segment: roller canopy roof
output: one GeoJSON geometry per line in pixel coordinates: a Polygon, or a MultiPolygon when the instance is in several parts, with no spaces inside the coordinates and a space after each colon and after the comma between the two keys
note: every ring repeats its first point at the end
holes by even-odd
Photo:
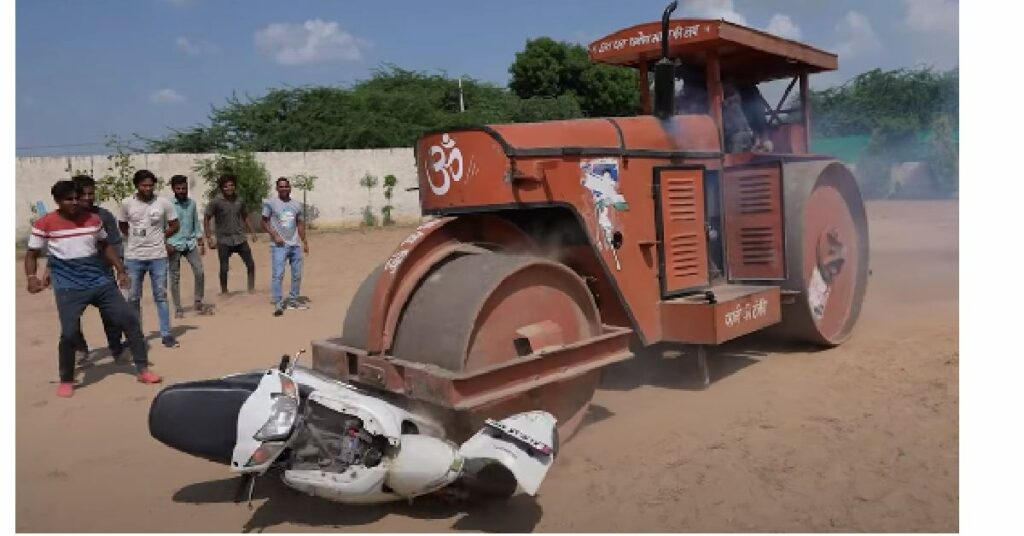
{"type": "MultiPolygon", "coordinates": [[[[694,65],[704,65],[708,51],[718,51],[722,79],[740,82],[759,82],[796,76],[803,72],[814,73],[838,69],[838,56],[807,45],[722,20],[700,19],[672,19],[669,24],[669,56],[694,65]]],[[[651,22],[624,29],[595,41],[589,45],[589,56],[594,62],[635,67],[661,57],[661,22],[651,22]]]]}

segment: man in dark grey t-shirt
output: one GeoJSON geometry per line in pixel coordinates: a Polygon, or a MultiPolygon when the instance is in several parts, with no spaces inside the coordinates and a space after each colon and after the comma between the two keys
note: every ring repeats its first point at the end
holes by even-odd
{"type": "Polygon", "coordinates": [[[218,185],[221,195],[210,202],[206,207],[204,217],[204,229],[207,242],[217,249],[219,262],[219,278],[222,295],[227,293],[227,282],[230,256],[236,253],[242,258],[247,270],[247,288],[249,292],[254,292],[255,268],[250,248],[242,227],[255,239],[255,235],[248,220],[248,214],[243,202],[236,192],[237,179],[233,174],[225,173],[218,179],[218,185]],[[211,235],[211,218],[216,220],[215,230],[216,242],[211,235]]]}

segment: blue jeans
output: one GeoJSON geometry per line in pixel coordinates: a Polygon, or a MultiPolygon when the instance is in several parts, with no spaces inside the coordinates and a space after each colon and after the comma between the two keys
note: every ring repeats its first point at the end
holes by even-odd
{"type": "Polygon", "coordinates": [[[158,313],[161,337],[171,336],[169,308],[167,300],[167,286],[168,264],[167,258],[149,260],[125,259],[124,264],[131,281],[129,300],[138,313],[141,326],[141,300],[143,280],[146,272],[150,272],[151,286],[158,313]]]}
{"type": "Polygon", "coordinates": [[[115,284],[111,281],[90,289],[53,289],[61,327],[61,333],[58,345],[60,382],[70,382],[74,381],[75,359],[75,352],[80,346],[80,317],[85,308],[90,304],[99,308],[102,317],[118,327],[118,340],[123,329],[136,366],[140,372],[148,367],[148,353],[137,314],[125,301],[115,284]]]}
{"type": "Polygon", "coordinates": [[[271,244],[272,272],[272,279],[271,283],[272,297],[275,304],[281,304],[282,285],[286,260],[291,264],[291,284],[289,296],[294,301],[299,295],[302,273],[303,260],[301,247],[297,245],[288,245],[280,246],[271,244]]]}

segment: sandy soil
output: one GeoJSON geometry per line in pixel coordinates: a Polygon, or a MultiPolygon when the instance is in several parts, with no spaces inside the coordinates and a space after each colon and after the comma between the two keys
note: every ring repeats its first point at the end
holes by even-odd
{"type": "MultiPolygon", "coordinates": [[[[346,507],[293,493],[271,477],[257,482],[252,510],[232,502],[236,483],[225,467],[179,454],[150,438],[145,418],[156,388],[135,383],[129,366],[116,366],[103,357],[80,375],[81,387],[70,401],[55,398],[57,321],[51,293],[29,296],[17,278],[17,478],[16,529],[20,531],[310,531],[411,532],[459,530],[518,531],[929,531],[958,531],[958,205],[954,202],[878,202],[870,205],[873,275],[861,321],[852,339],[840,348],[819,352],[742,339],[720,349],[711,357],[712,385],[700,390],[693,355],[653,351],[608,372],[584,428],[564,449],[536,500],[520,494],[507,503],[461,510],[427,503],[381,507],[346,507]]],[[[313,308],[273,318],[269,301],[269,264],[266,243],[256,244],[257,293],[210,297],[217,307],[216,317],[189,316],[174,323],[182,345],[172,351],[154,343],[150,359],[170,383],[272,365],[281,354],[306,346],[311,339],[339,333],[345,309],[359,282],[406,235],[406,228],[367,233],[314,235],[302,292],[313,299],[313,308]]],[[[95,348],[104,344],[97,313],[91,309],[85,317],[86,336],[95,348]]],[[[143,320],[148,333],[156,329],[156,314],[147,292],[143,320]]],[[[230,284],[235,290],[244,287],[244,271],[236,256],[230,284]]],[[[216,258],[207,254],[208,289],[216,289],[216,258]]],[[[191,279],[185,267],[185,300],[191,301],[191,279]]]]}

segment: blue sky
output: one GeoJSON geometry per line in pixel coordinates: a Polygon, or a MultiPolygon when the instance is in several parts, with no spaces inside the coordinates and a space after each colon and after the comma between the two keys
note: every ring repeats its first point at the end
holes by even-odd
{"type": "MultiPolygon", "coordinates": [[[[204,122],[211,105],[221,105],[231,93],[260,95],[273,86],[345,85],[366,77],[382,63],[393,63],[405,68],[465,75],[503,85],[508,81],[507,67],[529,38],[544,36],[586,44],[620,28],[658,19],[666,0],[518,1],[495,2],[459,0],[431,2],[394,0],[386,2],[231,0],[21,0],[16,6],[16,144],[19,154],[76,154],[104,152],[102,145],[70,145],[102,142],[105,134],[160,136],[171,127],[185,127],[204,122]]],[[[840,55],[840,71],[811,78],[815,88],[835,84],[865,70],[927,64],[943,69],[958,65],[958,2],[949,0],[682,0],[677,15],[723,18],[792,37],[840,55]]]]}

